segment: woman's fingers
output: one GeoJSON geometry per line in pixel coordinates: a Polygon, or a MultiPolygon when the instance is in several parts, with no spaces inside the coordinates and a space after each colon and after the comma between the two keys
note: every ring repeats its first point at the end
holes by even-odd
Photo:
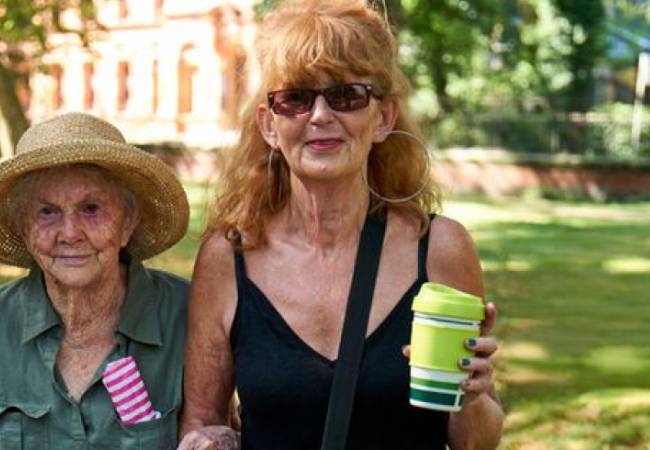
{"type": "Polygon", "coordinates": [[[492,365],[489,359],[485,358],[476,357],[472,358],[464,358],[459,361],[459,367],[465,371],[472,372],[474,377],[482,376],[485,374],[489,376],[492,371],[492,365]]]}
{"type": "Polygon", "coordinates": [[[494,353],[495,353],[498,347],[497,343],[495,339],[490,337],[478,337],[476,338],[471,338],[466,340],[465,343],[466,348],[477,353],[478,356],[484,357],[488,357],[494,353]]]}
{"type": "Polygon", "coordinates": [[[239,434],[229,427],[223,426],[210,426],[188,433],[183,439],[177,450],[238,450],[240,447],[240,441],[239,434]]]}
{"type": "Polygon", "coordinates": [[[184,436],[177,450],[210,450],[208,438],[199,431],[192,431],[184,436]]]}
{"type": "Polygon", "coordinates": [[[486,392],[489,392],[492,388],[492,382],[491,377],[487,375],[476,377],[473,376],[461,382],[461,387],[466,393],[479,394],[486,392]]]}
{"type": "Polygon", "coordinates": [[[489,335],[494,326],[496,322],[497,316],[497,310],[495,304],[489,301],[485,306],[485,318],[481,324],[480,331],[480,335],[485,336],[489,335]]]}
{"type": "Polygon", "coordinates": [[[492,387],[492,364],[488,358],[474,357],[476,358],[464,358],[459,361],[459,367],[464,370],[471,372],[472,375],[467,379],[461,382],[461,386],[465,392],[478,394],[480,393],[489,391],[492,387]]]}
{"type": "Polygon", "coordinates": [[[185,436],[177,450],[219,450],[215,442],[205,435],[198,431],[193,431],[185,436]]]}

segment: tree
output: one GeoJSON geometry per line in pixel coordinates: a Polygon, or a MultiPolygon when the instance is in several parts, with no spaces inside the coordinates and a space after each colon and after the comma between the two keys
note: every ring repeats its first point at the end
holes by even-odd
{"type": "Polygon", "coordinates": [[[452,78],[463,78],[470,74],[474,56],[477,51],[484,51],[496,19],[500,12],[501,4],[491,0],[459,1],[401,0],[400,4],[402,8],[401,35],[403,45],[408,48],[413,57],[405,62],[407,71],[417,83],[429,82],[436,95],[439,105],[443,112],[450,112],[455,109],[455,100],[450,96],[448,88],[452,78]]]}
{"type": "Polygon", "coordinates": [[[566,110],[571,111],[578,111],[583,112],[587,111],[593,106],[594,70],[596,66],[604,56],[605,46],[604,36],[606,15],[602,0],[555,0],[559,15],[566,18],[569,24],[567,40],[570,48],[566,57],[572,77],[565,91],[567,98],[566,110]]]}
{"type": "Polygon", "coordinates": [[[95,20],[95,10],[92,0],[0,0],[0,155],[11,155],[16,143],[29,124],[17,95],[16,88],[21,79],[25,80],[39,58],[48,48],[48,34],[54,32],[72,32],[77,34],[83,42],[87,43],[88,32],[98,26],[95,20]],[[74,8],[78,13],[81,26],[77,29],[68,29],[61,20],[62,12],[74,8]],[[29,55],[25,54],[25,48],[29,48],[29,55]]]}

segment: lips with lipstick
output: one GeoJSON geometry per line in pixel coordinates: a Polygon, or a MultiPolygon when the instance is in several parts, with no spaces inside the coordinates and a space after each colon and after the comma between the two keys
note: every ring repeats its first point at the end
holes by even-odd
{"type": "Polygon", "coordinates": [[[307,141],[306,144],[311,149],[316,152],[326,152],[331,151],[339,147],[344,141],[339,138],[322,138],[320,139],[312,139],[307,141]]]}

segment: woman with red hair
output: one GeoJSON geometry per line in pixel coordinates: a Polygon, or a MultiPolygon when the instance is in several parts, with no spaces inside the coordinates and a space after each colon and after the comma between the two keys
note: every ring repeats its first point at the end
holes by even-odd
{"type": "Polygon", "coordinates": [[[347,441],[349,449],[493,449],[499,441],[503,417],[491,377],[490,355],[497,349],[495,340],[487,336],[496,318],[495,306],[488,303],[480,337],[466,344],[478,355],[458,363],[472,375],[461,385],[466,393],[461,412],[448,413],[409,406],[409,365],[400,348],[409,341],[412,318],[411,301],[424,281],[436,281],[481,297],[485,296],[480,266],[471,238],[458,222],[431,213],[439,209],[438,188],[430,176],[427,152],[405,110],[410,86],[398,66],[396,42],[384,17],[361,0],[305,0],[286,3],[263,20],[256,43],[262,83],[245,116],[241,139],[220,178],[219,189],[197,261],[192,288],[185,375],[185,403],[181,426],[182,450],[239,448],[239,436],[226,426],[229,402],[236,387],[241,403],[241,449],[317,449],[321,444],[347,304],[361,300],[350,294],[351,284],[360,256],[370,256],[378,265],[375,284],[361,287],[373,293],[347,441]],[[381,237],[362,255],[358,254],[361,239],[374,227],[381,237]]]}

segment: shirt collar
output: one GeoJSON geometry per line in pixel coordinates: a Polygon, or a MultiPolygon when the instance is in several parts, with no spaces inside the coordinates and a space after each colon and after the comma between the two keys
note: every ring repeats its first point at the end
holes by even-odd
{"type": "Polygon", "coordinates": [[[119,332],[136,341],[147,344],[162,346],[162,336],[157,304],[160,300],[157,288],[152,279],[150,272],[145,269],[141,262],[132,260],[129,264],[128,286],[126,299],[122,309],[122,315],[118,328],[119,332]]]}
{"type": "MultiPolygon", "coordinates": [[[[157,294],[157,289],[149,273],[139,261],[132,260],[128,265],[128,285],[126,298],[122,308],[120,321],[117,331],[133,340],[150,345],[162,346],[162,334],[158,314],[157,302],[161,300],[157,294]]],[[[36,337],[51,328],[61,323],[47,296],[42,275],[41,269],[33,268],[27,278],[27,288],[25,298],[25,326],[23,330],[22,342],[24,343],[36,337]]]]}
{"type": "Polygon", "coordinates": [[[22,343],[25,343],[43,333],[53,327],[61,323],[59,318],[52,306],[47,295],[41,270],[33,267],[27,277],[23,300],[25,316],[25,324],[22,335],[22,343]]]}

